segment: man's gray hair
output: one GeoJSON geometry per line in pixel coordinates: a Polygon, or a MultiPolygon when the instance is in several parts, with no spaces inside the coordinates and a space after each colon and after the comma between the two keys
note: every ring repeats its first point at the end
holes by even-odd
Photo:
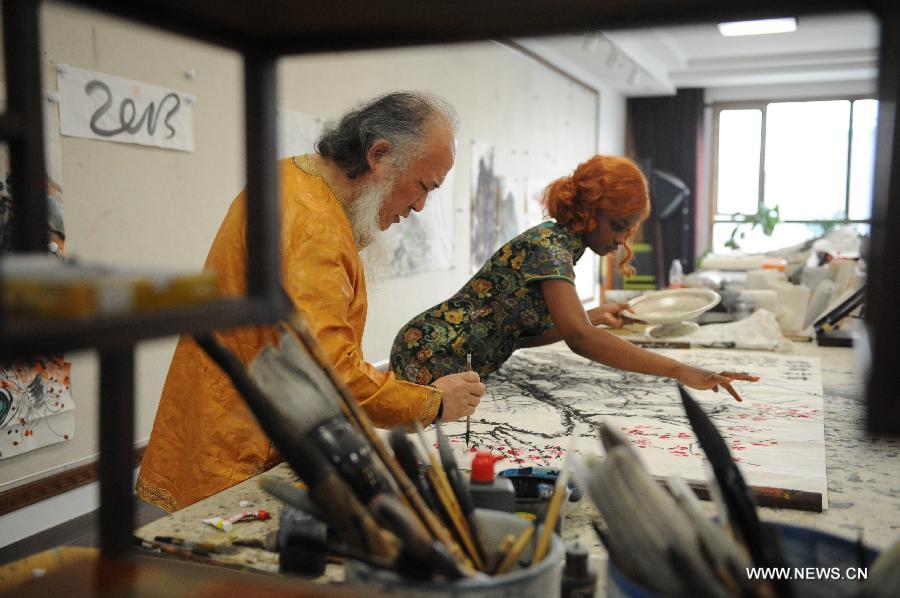
{"type": "Polygon", "coordinates": [[[369,171],[367,152],[377,140],[384,139],[391,143],[396,164],[403,167],[420,154],[429,129],[428,126],[435,117],[443,117],[454,131],[458,128],[458,117],[454,109],[445,101],[432,95],[419,92],[398,91],[385,94],[357,107],[335,122],[330,122],[314,146],[318,154],[335,162],[344,169],[348,178],[353,179],[369,171]]]}

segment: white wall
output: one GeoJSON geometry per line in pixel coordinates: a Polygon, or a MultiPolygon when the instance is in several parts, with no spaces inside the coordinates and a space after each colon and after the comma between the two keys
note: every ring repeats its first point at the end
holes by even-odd
{"type": "MultiPolygon", "coordinates": [[[[44,81],[46,91],[56,90],[56,64],[65,64],[167,87],[194,95],[195,152],[189,153],[66,137],[62,138],[63,186],[68,255],[111,264],[174,268],[200,268],[226,208],[243,185],[242,67],[237,54],[66,5],[46,4],[43,9],[44,81]],[[188,70],[196,71],[196,80],[185,77],[188,70]]],[[[514,177],[563,175],[596,151],[621,154],[624,146],[624,98],[607,89],[590,90],[502,45],[487,43],[285,59],[280,66],[282,108],[334,118],[359,101],[390,89],[411,88],[435,92],[453,103],[461,115],[455,191],[455,269],[385,281],[371,292],[369,322],[363,349],[373,363],[385,358],[396,329],[415,313],[449,296],[468,278],[470,141],[492,142],[514,177]]],[[[98,449],[97,362],[91,351],[70,355],[77,422],[75,439],[0,462],[0,491],[93,459],[98,449]]],[[[147,441],[175,341],[170,338],[141,343],[138,348],[136,438],[147,441]]]]}
{"type": "Polygon", "coordinates": [[[491,43],[461,45],[285,59],[282,65],[281,106],[325,117],[338,116],[360,99],[391,89],[417,88],[436,93],[454,105],[461,118],[455,167],[454,269],[447,271],[430,272],[376,283],[370,290],[370,313],[362,349],[370,362],[386,359],[396,331],[413,316],[452,295],[469,277],[469,208],[472,140],[494,143],[498,169],[506,173],[509,184],[523,184],[526,177],[554,177],[570,172],[576,164],[595,152],[597,134],[597,94],[506,47],[491,43]]]}

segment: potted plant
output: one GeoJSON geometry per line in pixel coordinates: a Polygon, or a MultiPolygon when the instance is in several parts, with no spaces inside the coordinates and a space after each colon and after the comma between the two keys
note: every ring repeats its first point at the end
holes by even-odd
{"type": "Polygon", "coordinates": [[[730,236],[724,245],[733,250],[739,250],[740,246],[737,240],[742,240],[746,237],[746,232],[751,231],[759,225],[766,236],[771,236],[775,227],[780,221],[780,207],[777,205],[771,208],[761,204],[755,214],[750,215],[734,213],[735,221],[738,223],[732,231],[730,236]],[[750,228],[744,230],[746,224],[750,224],[750,228]]]}

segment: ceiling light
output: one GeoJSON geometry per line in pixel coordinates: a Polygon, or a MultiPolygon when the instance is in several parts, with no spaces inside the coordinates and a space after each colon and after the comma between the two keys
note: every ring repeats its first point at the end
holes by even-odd
{"type": "Polygon", "coordinates": [[[722,36],[734,36],[757,35],[776,33],[792,32],[796,30],[796,19],[792,17],[786,18],[769,19],[720,23],[717,26],[722,36]]]}

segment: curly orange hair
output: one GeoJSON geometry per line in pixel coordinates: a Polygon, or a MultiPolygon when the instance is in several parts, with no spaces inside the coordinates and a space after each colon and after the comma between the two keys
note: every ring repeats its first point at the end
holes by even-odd
{"type": "MultiPolygon", "coordinates": [[[[551,217],[575,233],[589,232],[597,227],[599,215],[628,217],[636,213],[641,213],[639,222],[644,220],[650,213],[649,194],[647,180],[634,162],[624,157],[596,155],[578,166],[572,175],[559,178],[546,188],[543,200],[551,217]]],[[[623,244],[625,251],[618,265],[619,271],[624,275],[634,275],[634,270],[629,263],[634,255],[627,241],[623,244]]]]}

